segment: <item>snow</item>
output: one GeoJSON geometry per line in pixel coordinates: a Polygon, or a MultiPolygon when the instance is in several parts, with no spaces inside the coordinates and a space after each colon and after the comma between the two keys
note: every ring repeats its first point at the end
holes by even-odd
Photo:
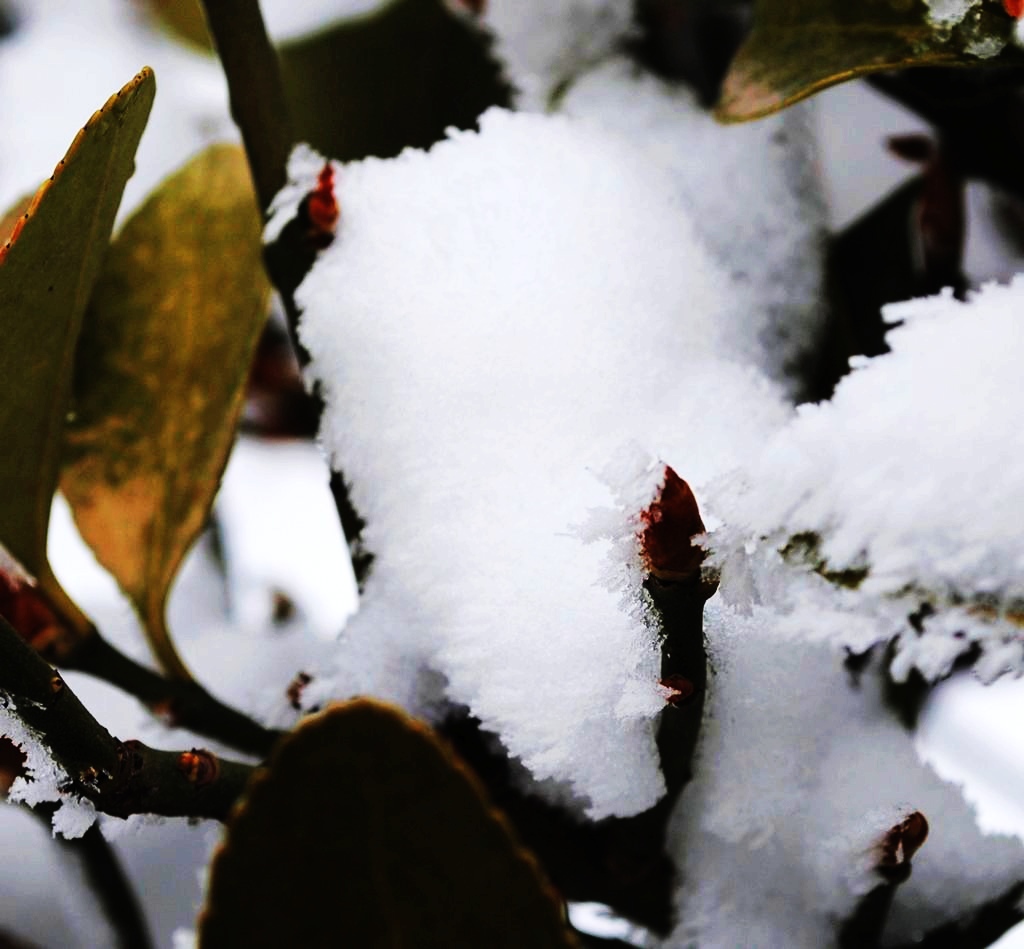
{"type": "Polygon", "coordinates": [[[686,788],[674,815],[671,849],[681,866],[680,925],[668,946],[786,946],[790,949],[825,949],[836,944],[836,924],[851,915],[859,899],[882,880],[874,871],[881,837],[910,813],[921,811],[931,828],[912,864],[911,878],[897,889],[884,944],[904,945],[945,921],[968,914],[1021,880],[1024,853],[1019,838],[983,834],[958,788],[941,780],[917,755],[909,733],[885,704],[882,676],[873,665],[856,676],[844,667],[841,652],[825,644],[792,643],[776,629],[778,614],[761,606],[745,616],[713,600],[705,614],[711,673],[693,780],[686,788]]]}
{"type": "Polygon", "coordinates": [[[929,21],[937,26],[946,28],[957,25],[963,21],[971,10],[980,5],[981,0],[925,0],[928,11],[927,16],[929,21]]]}
{"type": "Polygon", "coordinates": [[[53,838],[46,824],[26,808],[0,802],[0,851],[5,857],[0,863],[0,931],[33,946],[61,947],[65,949],[93,949],[117,944],[93,891],[87,886],[83,865],[53,838]]]}
{"type": "Polygon", "coordinates": [[[566,114],[588,118],[629,137],[631,144],[667,168],[700,236],[720,267],[732,276],[732,305],[724,315],[723,335],[728,337],[731,356],[754,365],[795,391],[794,375],[819,340],[825,314],[823,284],[826,210],[813,132],[814,103],[807,102],[762,121],[736,126],[722,126],[698,103],[694,92],[683,86],[670,84],[642,71],[626,58],[617,57],[580,76],[566,93],[559,109],[566,114]]]}
{"type": "Polygon", "coordinates": [[[1017,369],[1024,354],[1024,330],[1019,316],[1024,299],[1024,276],[1007,285],[988,284],[962,304],[947,294],[885,307],[886,320],[903,322],[887,334],[892,353],[859,361],[828,403],[801,406],[793,422],[780,431],[745,476],[722,488],[716,499],[729,526],[714,543],[725,566],[724,589],[741,591],[746,551],[758,551],[764,600],[788,599],[795,609],[790,628],[832,637],[858,650],[898,635],[894,674],[901,679],[914,667],[931,680],[948,672],[954,659],[975,645],[982,651],[978,669],[987,678],[1022,668],[1020,613],[1024,594],[1024,540],[1019,530],[1024,481],[1024,459],[1020,454],[1019,407],[1024,396],[1024,379],[1017,369]],[[848,574],[847,589],[825,591],[826,583],[808,573],[810,568],[848,574]],[[852,633],[844,629],[843,613],[859,613],[875,630],[854,619],[852,633]],[[820,614],[828,600],[837,611],[831,623],[820,614]],[[925,604],[927,614],[908,621],[925,604]]]}
{"type": "Polygon", "coordinates": [[[52,829],[54,836],[59,835],[67,839],[74,839],[83,836],[93,824],[97,817],[97,812],[92,802],[85,798],[73,796],[64,796],[52,819],[52,829]]]}
{"type": "Polygon", "coordinates": [[[11,94],[0,98],[0,123],[6,128],[17,129],[17,136],[8,137],[0,148],[0,205],[7,207],[48,177],[85,121],[144,65],[153,66],[158,83],[155,103],[137,155],[136,172],[127,185],[120,213],[122,219],[160,180],[209,143],[239,139],[229,115],[225,82],[218,61],[151,29],[123,0],[92,0],[88,3],[68,3],[61,0],[19,0],[12,4],[19,19],[19,30],[4,40],[0,57],[0,86],[6,89],[31,90],[36,107],[27,108],[23,98],[11,94]]]}
{"type": "MultiPolygon", "coordinates": [[[[320,438],[353,487],[353,502],[367,522],[363,541],[377,557],[364,601],[340,643],[335,692],[376,694],[424,712],[443,698],[467,705],[539,779],[569,780],[593,817],[637,812],[653,804],[663,788],[653,747],[651,718],[660,705],[656,634],[643,608],[637,570],[630,574],[612,534],[585,545],[578,534],[593,508],[611,509],[620,532],[634,530],[642,505],[615,503],[633,475],[609,487],[600,477],[612,463],[651,482],[656,463],[670,464],[696,487],[740,463],[787,415],[778,391],[754,370],[729,362],[732,278],[717,266],[694,233],[685,199],[668,170],[618,134],[585,121],[491,110],[481,118],[481,133],[455,132],[428,153],[408,150],[393,161],[369,160],[337,168],[340,232],[298,291],[303,339],[329,407],[320,438]]],[[[277,229],[321,162],[300,150],[270,231],[277,229]]]]}
{"type": "Polygon", "coordinates": [[[25,756],[23,771],[12,783],[6,798],[13,803],[23,803],[33,807],[42,802],[60,802],[53,817],[52,828],[54,836],[58,834],[66,838],[81,837],[95,821],[96,811],[90,801],[60,789],[69,783],[68,773],[53,757],[43,737],[21,720],[17,713],[17,703],[13,697],[0,691],[0,734],[18,747],[25,756]]]}
{"type": "Polygon", "coordinates": [[[481,21],[496,38],[495,54],[505,67],[507,76],[517,93],[516,106],[521,109],[544,110],[551,106],[563,87],[582,72],[621,48],[632,34],[633,4],[627,0],[563,0],[553,3],[543,0],[487,0],[481,21]]]}
{"type": "Polygon", "coordinates": [[[371,15],[388,6],[393,0],[304,0],[300,4],[290,0],[261,0],[260,7],[268,33],[278,42],[298,39],[325,29],[343,20],[371,15]]]}

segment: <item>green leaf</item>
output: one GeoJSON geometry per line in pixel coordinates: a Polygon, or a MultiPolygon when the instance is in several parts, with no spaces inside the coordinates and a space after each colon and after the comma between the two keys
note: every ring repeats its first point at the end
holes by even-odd
{"type": "Polygon", "coordinates": [[[427,727],[389,706],[366,699],[334,706],[309,719],[277,747],[268,769],[258,772],[228,823],[226,838],[212,863],[207,904],[199,920],[200,948],[279,946],[428,949],[484,947],[491,949],[566,949],[573,945],[556,898],[543,879],[534,859],[517,844],[504,818],[487,803],[478,782],[427,727]]]}
{"type": "Polygon", "coordinates": [[[282,45],[279,51],[284,84],[299,138],[323,153],[344,161],[373,156],[392,157],[406,147],[426,148],[443,138],[447,127],[473,128],[479,115],[492,104],[508,105],[510,91],[489,51],[489,40],[481,30],[448,12],[442,0],[397,0],[366,16],[347,19],[319,33],[282,45]]]}
{"type": "Polygon", "coordinates": [[[777,111],[834,84],[874,71],[923,65],[989,65],[1024,61],[1024,52],[1011,40],[1015,22],[995,0],[986,0],[955,27],[941,28],[930,22],[924,0],[757,0],[752,32],[736,56],[727,74],[716,113],[719,119],[732,122],[758,118],[777,111]],[[982,57],[986,45],[999,53],[982,57]]]}
{"type": "Polygon", "coordinates": [[[17,200],[0,218],[0,245],[5,245],[12,237],[19,223],[24,219],[25,215],[32,203],[35,193],[30,193],[17,200]]]}
{"type": "Polygon", "coordinates": [[[125,184],[134,170],[134,156],[153,102],[156,80],[147,67],[114,96],[85,125],[48,181],[41,186],[21,220],[21,227],[0,251],[0,442],[0,541],[30,571],[84,635],[89,624],[55,581],[45,555],[50,507],[58,479],[63,429],[70,391],[73,358],[85,308],[104,257],[125,184]]]}
{"type": "Polygon", "coordinates": [[[185,553],[204,526],[234,438],[255,343],[266,317],[269,291],[261,261],[261,227],[244,153],[238,146],[213,146],[163,183],[126,224],[112,247],[95,288],[76,357],[73,415],[68,424],[61,486],[85,540],[136,606],[155,654],[167,672],[181,678],[191,678],[170,640],[165,623],[166,597],[185,553]]]}

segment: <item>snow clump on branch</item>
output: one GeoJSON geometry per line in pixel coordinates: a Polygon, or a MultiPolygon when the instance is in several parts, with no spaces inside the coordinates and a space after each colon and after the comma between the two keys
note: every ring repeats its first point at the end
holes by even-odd
{"type": "MultiPolygon", "coordinates": [[[[376,557],[361,608],[342,638],[333,688],[343,693],[372,693],[424,712],[438,698],[437,673],[449,700],[465,705],[539,778],[567,782],[592,817],[633,814],[651,806],[664,790],[653,741],[653,720],[662,706],[656,629],[645,605],[637,565],[623,562],[621,536],[638,530],[639,517],[669,463],[697,489],[747,458],[788,415],[780,393],[759,372],[730,361],[734,279],[713,261],[694,231],[685,197],[664,165],[617,133],[582,120],[492,110],[481,117],[481,132],[455,132],[428,152],[409,150],[390,161],[370,159],[337,169],[340,230],[295,296],[303,311],[301,334],[328,405],[320,435],[367,525],[362,540],[376,557]],[[580,538],[594,508],[617,509],[618,527],[580,538]],[[602,482],[611,463],[622,473],[602,482]]],[[[281,195],[272,235],[311,186],[323,161],[299,150],[291,166],[295,187],[281,195]]]]}
{"type": "Polygon", "coordinates": [[[902,680],[914,667],[930,680],[947,675],[958,656],[977,650],[977,670],[984,679],[1024,669],[1024,537],[1020,529],[1024,480],[1019,407],[1024,401],[1024,378],[1019,369],[1024,356],[1024,275],[1006,286],[988,285],[961,304],[949,294],[886,306],[891,353],[858,361],[827,404],[801,406],[794,420],[778,433],[744,477],[717,492],[718,509],[730,524],[713,542],[724,567],[723,594],[740,604],[751,595],[751,577],[759,598],[788,612],[787,631],[833,640],[857,652],[897,637],[894,677],[902,680]]]}

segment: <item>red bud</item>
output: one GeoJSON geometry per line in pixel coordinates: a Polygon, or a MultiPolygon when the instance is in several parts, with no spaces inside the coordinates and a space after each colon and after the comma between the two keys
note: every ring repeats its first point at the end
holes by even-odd
{"type": "Polygon", "coordinates": [[[928,821],[921,812],[915,811],[886,833],[879,846],[879,855],[877,870],[883,877],[894,882],[898,882],[908,877],[912,858],[926,840],[929,830],[928,821]]]}
{"type": "Polygon", "coordinates": [[[309,219],[310,237],[315,246],[322,249],[328,246],[333,241],[336,225],[340,214],[334,191],[334,171],[330,162],[326,162],[319,175],[315,189],[306,196],[305,207],[309,219]]]}
{"type": "Polygon", "coordinates": [[[664,480],[657,497],[641,515],[642,529],[639,534],[643,560],[648,571],[660,580],[675,581],[691,579],[700,569],[705,553],[703,549],[692,544],[692,538],[706,531],[694,496],[689,486],[670,466],[666,466],[664,480]]]}

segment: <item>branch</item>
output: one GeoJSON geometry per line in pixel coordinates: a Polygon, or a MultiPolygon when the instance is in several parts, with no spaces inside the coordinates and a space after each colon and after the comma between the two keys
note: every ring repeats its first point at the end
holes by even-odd
{"type": "Polygon", "coordinates": [[[912,858],[927,838],[929,827],[924,815],[916,810],[898,824],[887,830],[880,840],[877,849],[877,862],[875,869],[879,883],[860,900],[850,918],[843,922],[838,933],[838,949],[873,949],[880,946],[897,888],[911,876],[912,858]]]}
{"type": "Polygon", "coordinates": [[[83,643],[63,664],[65,668],[86,673],[114,685],[135,697],[170,726],[184,728],[249,754],[265,758],[283,733],[267,728],[240,712],[221,702],[196,682],[166,678],[121,653],[97,632],[83,643]]]}
{"type": "MultiPolygon", "coordinates": [[[[241,132],[252,175],[260,209],[265,218],[272,199],[287,181],[287,161],[295,140],[278,58],[269,38],[257,0],[201,0],[209,29],[221,60],[229,90],[232,115],[241,132]]],[[[301,314],[293,295],[315,261],[318,250],[326,246],[321,232],[315,241],[309,236],[319,230],[309,217],[307,203],[303,203],[298,215],[265,250],[264,260],[269,278],[281,297],[293,346],[303,368],[309,363],[309,355],[299,341],[298,330],[301,314]]],[[[330,486],[341,525],[349,544],[355,575],[361,589],[373,558],[360,544],[364,522],[352,504],[344,476],[332,471],[330,486]]],[[[317,428],[324,406],[319,394],[314,392],[317,428]]]]}
{"type": "Polygon", "coordinates": [[[60,603],[27,576],[0,572],[0,615],[10,623],[24,643],[50,664],[87,673],[110,683],[136,697],[169,724],[182,726],[246,752],[266,757],[279,735],[220,702],[192,680],[168,679],[126,657],[102,637],[96,628],[58,588],[66,602],[60,603]]]}
{"type": "Polygon", "coordinates": [[[265,212],[274,196],[286,183],[288,157],[295,140],[277,56],[270,42],[257,0],[202,0],[205,16],[228,82],[231,113],[241,132],[261,210],[265,212]]]}
{"type": "Polygon", "coordinates": [[[45,660],[35,653],[6,621],[0,618],[0,691],[12,701],[19,719],[40,736],[52,756],[68,775],[69,784],[61,790],[77,794],[91,801],[98,810],[122,818],[139,813],[224,820],[255,768],[248,765],[220,759],[206,750],[176,752],[153,749],[137,741],[119,741],[97,722],[59,675],[45,660]]]}

